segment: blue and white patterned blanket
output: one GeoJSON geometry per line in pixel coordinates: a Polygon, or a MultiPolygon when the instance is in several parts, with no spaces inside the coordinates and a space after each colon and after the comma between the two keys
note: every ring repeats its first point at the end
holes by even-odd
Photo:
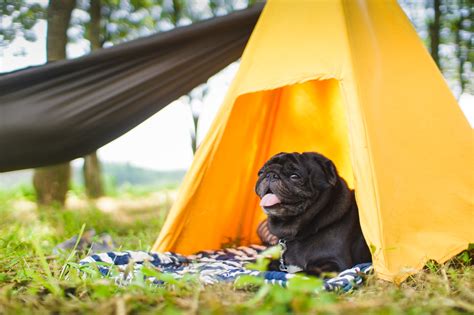
{"type": "MultiPolygon", "coordinates": [[[[142,270],[144,266],[149,266],[162,273],[169,274],[176,278],[180,278],[188,274],[196,275],[202,284],[212,284],[220,282],[234,282],[239,276],[246,275],[261,277],[268,283],[286,286],[289,279],[296,275],[290,273],[274,271],[257,271],[246,268],[247,264],[255,261],[267,247],[256,245],[229,248],[216,251],[205,251],[189,256],[185,256],[170,252],[162,253],[155,253],[139,251],[110,252],[92,255],[80,261],[81,266],[93,264],[97,266],[102,276],[113,278],[118,285],[127,285],[139,274],[143,275],[142,270]]],[[[324,288],[329,291],[341,290],[346,292],[363,283],[364,276],[370,274],[373,266],[369,263],[357,265],[340,273],[334,278],[324,280],[324,288]]],[[[156,284],[163,282],[150,275],[146,280],[156,284]]]]}

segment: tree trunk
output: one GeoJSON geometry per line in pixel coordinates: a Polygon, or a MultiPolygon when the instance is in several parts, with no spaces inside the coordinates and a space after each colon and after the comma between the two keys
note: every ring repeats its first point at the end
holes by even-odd
{"type": "MultiPolygon", "coordinates": [[[[75,0],[50,0],[48,10],[48,15],[47,20],[48,24],[47,37],[47,58],[48,62],[64,59],[66,58],[67,30],[69,26],[72,11],[75,5],[75,0]]],[[[44,205],[50,205],[54,203],[65,204],[66,194],[69,188],[69,183],[71,174],[69,162],[57,165],[35,169],[33,180],[33,184],[36,191],[38,203],[44,205]]]]}
{"type": "Polygon", "coordinates": [[[97,198],[104,195],[101,174],[101,166],[96,152],[94,152],[84,158],[84,165],[83,169],[84,181],[85,186],[87,195],[91,198],[97,198]]]}
{"type": "MultiPolygon", "coordinates": [[[[474,0],[466,0],[462,1],[464,10],[466,10],[467,14],[463,19],[471,22],[467,27],[463,22],[463,27],[462,27],[464,31],[469,33],[470,37],[464,41],[465,45],[465,54],[464,54],[462,67],[464,68],[464,63],[470,63],[472,67],[474,65],[473,40],[472,40],[474,32],[474,23],[472,22],[474,19],[474,0]]],[[[472,76],[467,75],[464,77],[461,75],[460,81],[461,80],[462,91],[465,91],[470,94],[474,94],[473,86],[474,87],[472,76]]],[[[470,72],[472,75],[472,68],[470,72]]],[[[460,70],[463,71],[463,69],[460,70]]]]}
{"type": "Polygon", "coordinates": [[[173,0],[172,2],[173,6],[172,23],[173,23],[175,27],[177,27],[182,15],[183,6],[180,0],[173,0]]]}
{"type": "Polygon", "coordinates": [[[56,203],[60,205],[64,205],[66,197],[66,194],[69,189],[70,171],[70,166],[68,162],[63,164],[35,169],[33,180],[34,187],[36,191],[38,205],[52,205],[56,203]]]}
{"type": "MultiPolygon", "coordinates": [[[[191,147],[193,155],[194,156],[196,152],[197,148],[197,133],[199,117],[199,113],[195,113],[193,110],[192,101],[193,98],[190,93],[188,93],[189,101],[189,107],[191,111],[193,121],[193,125],[190,131],[191,143],[191,147]]],[[[183,14],[183,3],[179,0],[173,0],[172,3],[173,7],[172,22],[176,28],[177,27],[181,18],[183,14]]]]}
{"type": "Polygon", "coordinates": [[[191,145],[193,156],[195,155],[197,148],[197,138],[198,126],[199,118],[200,114],[196,112],[193,111],[192,105],[190,105],[193,121],[193,129],[191,132],[191,145]]]}
{"type": "Polygon", "coordinates": [[[91,47],[91,52],[102,48],[100,37],[101,31],[101,0],[90,0],[90,6],[89,11],[90,17],[88,37],[91,47]]]}
{"type": "Polygon", "coordinates": [[[439,55],[440,34],[441,24],[440,17],[441,19],[441,12],[440,8],[441,4],[441,0],[433,0],[434,20],[429,24],[430,42],[430,49],[431,55],[433,59],[437,65],[439,69],[441,69],[439,55]]]}
{"type": "Polygon", "coordinates": [[[458,96],[458,100],[461,95],[462,95],[465,88],[466,83],[464,79],[463,74],[464,65],[466,61],[462,53],[462,40],[461,35],[462,29],[463,19],[462,15],[461,15],[455,26],[455,33],[456,55],[458,63],[457,68],[457,69],[459,80],[460,91],[458,96]]]}
{"type": "Polygon", "coordinates": [[[48,10],[48,15],[47,20],[48,24],[47,37],[47,56],[48,62],[64,59],[66,58],[66,46],[68,41],[67,34],[67,30],[68,30],[72,12],[75,6],[75,0],[50,0],[48,10]]]}
{"type": "Polygon", "coordinates": [[[474,1],[470,0],[464,1],[460,0],[459,3],[459,7],[457,8],[459,16],[458,20],[455,21],[454,30],[455,33],[456,55],[458,62],[457,70],[459,79],[460,90],[459,97],[463,94],[467,87],[469,82],[468,77],[464,73],[464,68],[465,64],[469,62],[469,54],[472,53],[472,40],[469,38],[463,40],[462,34],[464,32],[472,35],[473,25],[472,27],[472,22],[466,24],[465,21],[472,21],[473,17],[472,14],[474,5],[474,1]]]}
{"type": "MultiPolygon", "coordinates": [[[[98,198],[104,194],[103,185],[101,174],[101,165],[96,151],[95,151],[84,158],[84,165],[83,169],[84,183],[88,197],[93,198],[98,198]]],[[[100,0],[91,0],[89,12],[91,19],[89,25],[89,30],[88,37],[91,47],[92,52],[101,48],[100,34],[101,30],[100,24],[101,18],[101,4],[100,0]]]]}

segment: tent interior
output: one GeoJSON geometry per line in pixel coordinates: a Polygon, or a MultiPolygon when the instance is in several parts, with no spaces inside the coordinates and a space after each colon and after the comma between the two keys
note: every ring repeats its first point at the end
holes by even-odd
{"type": "MultiPolygon", "coordinates": [[[[189,179],[195,184],[205,187],[212,187],[188,201],[190,207],[200,204],[199,209],[190,212],[186,219],[180,218],[172,219],[176,222],[189,222],[185,228],[187,233],[179,234],[179,227],[173,227],[173,237],[179,238],[180,245],[165,249],[186,253],[191,253],[204,248],[219,248],[227,242],[235,244],[248,244],[261,242],[256,234],[257,226],[266,217],[259,205],[258,199],[253,190],[259,168],[273,155],[282,152],[305,152],[312,151],[322,153],[334,162],[341,176],[353,187],[353,176],[350,158],[348,131],[344,111],[343,100],[338,81],[334,79],[309,81],[243,95],[237,98],[231,111],[226,127],[221,136],[221,146],[213,153],[211,166],[204,177],[189,179]],[[222,177],[212,172],[226,172],[222,177]],[[218,217],[214,212],[216,208],[220,208],[218,217]],[[199,241],[193,240],[199,234],[199,241]],[[213,231],[208,234],[201,231],[213,231]],[[201,222],[196,225],[191,222],[201,222]]],[[[163,243],[157,241],[158,246],[163,243]]]]}

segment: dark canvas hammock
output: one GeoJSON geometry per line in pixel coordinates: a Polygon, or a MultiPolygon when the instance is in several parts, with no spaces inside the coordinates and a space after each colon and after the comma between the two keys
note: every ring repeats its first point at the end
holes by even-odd
{"type": "Polygon", "coordinates": [[[130,130],[177,98],[203,82],[223,68],[240,57],[262,9],[262,4],[251,8],[148,37],[122,44],[73,60],[66,60],[5,74],[0,76],[0,172],[49,165],[74,159],[88,154],[130,130]]]}

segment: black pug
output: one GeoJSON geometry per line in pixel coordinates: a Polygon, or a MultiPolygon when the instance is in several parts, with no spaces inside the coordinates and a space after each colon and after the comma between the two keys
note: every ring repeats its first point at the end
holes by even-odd
{"type": "Polygon", "coordinates": [[[333,163],[321,154],[310,152],[303,153],[281,153],[274,156],[261,168],[255,190],[261,201],[260,205],[268,216],[268,229],[285,244],[286,248],[280,261],[273,261],[270,265],[270,270],[287,270],[291,272],[301,271],[313,275],[319,275],[324,272],[338,272],[352,267],[357,264],[371,261],[371,255],[362,233],[359,221],[358,210],[353,191],[349,189],[345,180],[339,176],[333,163]]]}

